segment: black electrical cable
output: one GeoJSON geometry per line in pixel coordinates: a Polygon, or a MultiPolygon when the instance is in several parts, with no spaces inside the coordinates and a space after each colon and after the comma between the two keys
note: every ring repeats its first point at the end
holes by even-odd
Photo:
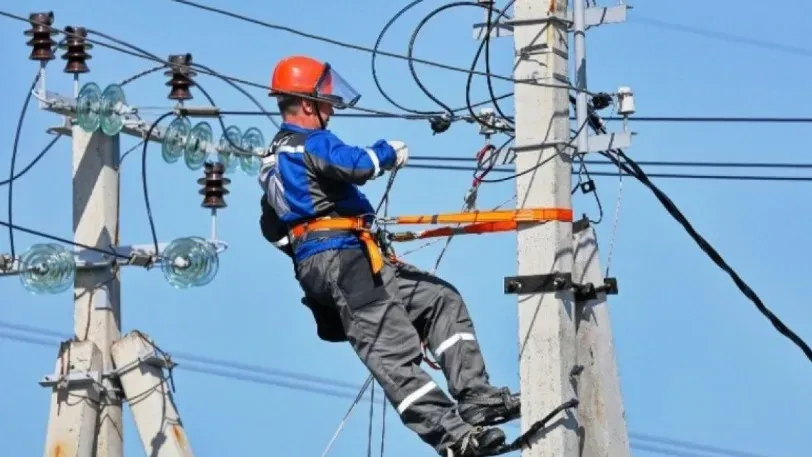
{"type": "MultiPolygon", "coordinates": [[[[471,104],[471,93],[473,78],[473,72],[467,75],[465,92],[466,102],[466,107],[472,119],[481,125],[487,128],[502,132],[511,132],[513,129],[509,127],[504,127],[488,123],[475,113],[471,104]]],[[[475,70],[476,66],[483,51],[487,49],[491,31],[498,24],[498,20],[493,22],[492,17],[493,8],[489,7],[488,7],[487,24],[485,32],[485,37],[480,43],[470,67],[472,71],[475,70]]],[[[497,109],[499,114],[504,117],[504,115],[498,107],[498,100],[494,95],[490,81],[490,77],[488,77],[488,84],[491,101],[497,109]]],[[[511,0],[503,9],[499,11],[500,16],[504,17],[505,11],[513,4],[515,0],[511,0]]],[[[487,61],[489,57],[486,54],[486,65],[490,65],[487,61]]]]}
{"type": "Polygon", "coordinates": [[[155,254],[159,254],[159,247],[155,224],[152,214],[150,201],[148,192],[146,167],[147,159],[147,151],[150,139],[153,131],[162,120],[174,114],[174,111],[168,111],[157,118],[150,126],[145,135],[145,140],[143,144],[141,161],[142,168],[141,172],[143,195],[149,224],[154,246],[155,254]]]}
{"type": "MultiPolygon", "coordinates": [[[[172,66],[173,64],[166,60],[136,52],[85,37],[81,38],[88,42],[136,57],[161,63],[167,66],[172,66]]],[[[205,70],[198,70],[202,73],[217,77],[222,79],[226,79],[251,87],[267,90],[268,88],[267,84],[262,84],[235,77],[230,76],[217,72],[209,72],[205,70]]],[[[80,37],[75,33],[68,32],[64,30],[38,21],[34,21],[0,10],[0,16],[3,16],[30,24],[33,23],[47,27],[51,30],[72,37],[80,37]]],[[[379,110],[357,106],[351,106],[347,109],[388,117],[402,117],[407,115],[396,113],[391,113],[379,110]]],[[[314,100],[319,100],[315,97],[312,97],[301,94],[293,94],[299,97],[314,100]]],[[[135,47],[132,44],[127,46],[135,47]]],[[[268,114],[263,112],[262,114],[268,114]]]]}
{"type": "MultiPolygon", "coordinates": [[[[485,52],[485,71],[488,75],[486,78],[488,92],[497,113],[503,118],[509,121],[506,115],[501,108],[496,98],[491,75],[491,57],[490,53],[491,31],[499,22],[499,18],[494,22],[492,17],[493,9],[493,3],[488,3],[488,14],[487,18],[486,31],[483,39],[485,52]]],[[[506,6],[501,11],[500,15],[507,11],[507,9],[515,3],[515,0],[510,0],[506,6]]]]}
{"type": "MultiPolygon", "coordinates": [[[[373,80],[379,93],[390,103],[394,106],[404,111],[414,114],[421,115],[427,117],[432,117],[445,114],[445,111],[427,111],[408,108],[396,102],[383,88],[377,74],[377,57],[382,40],[388,30],[402,15],[425,0],[414,0],[402,8],[394,15],[390,18],[379,33],[372,51],[371,62],[373,80]]],[[[493,102],[493,100],[498,100],[510,97],[513,93],[508,93],[497,97],[492,95],[491,99],[471,105],[471,107],[480,106],[493,102]]],[[[469,109],[469,105],[459,108],[451,110],[455,113],[469,109]]]]}
{"type": "MultiPolygon", "coordinates": [[[[10,230],[23,232],[51,240],[86,249],[124,259],[129,259],[130,257],[111,250],[92,246],[46,233],[17,225],[4,221],[0,221],[0,226],[6,227],[10,230]]],[[[14,254],[12,254],[12,258],[14,258],[14,254]]]]}
{"type": "MultiPolygon", "coordinates": [[[[244,89],[229,79],[216,76],[217,77],[228,84],[236,90],[240,92],[245,96],[261,111],[265,114],[270,121],[276,128],[280,128],[280,126],[270,113],[265,112],[263,106],[257,99],[244,89]]],[[[201,69],[206,70],[211,73],[215,73],[215,71],[209,67],[202,64],[193,63],[192,66],[193,67],[201,69]]]]}
{"type": "MultiPolygon", "coordinates": [[[[8,222],[13,225],[13,193],[14,173],[21,131],[29,103],[35,88],[40,79],[42,72],[38,70],[28,91],[18,119],[10,162],[9,178],[8,185],[8,222]]],[[[15,258],[15,251],[14,232],[10,225],[8,230],[10,245],[10,255],[15,258]]]]}
{"type": "Polygon", "coordinates": [[[635,178],[652,191],[656,197],[669,213],[686,231],[689,235],[717,266],[729,275],[741,292],[754,303],[756,307],[773,325],[781,334],[798,346],[810,361],[812,361],[812,349],[796,334],[790,329],[771,311],[767,308],[763,302],[747,283],[733,270],[721,256],[695,229],[670,198],[655,185],[651,181],[644,171],[629,157],[621,151],[616,151],[619,159],[610,153],[601,153],[619,167],[635,178]]]}
{"type": "MultiPolygon", "coordinates": [[[[560,152],[558,152],[528,169],[504,178],[492,179],[481,179],[480,183],[496,183],[511,180],[530,173],[538,169],[542,166],[548,163],[557,157],[560,152]]],[[[579,134],[587,125],[589,121],[584,121],[578,129],[575,135],[571,137],[563,147],[563,149],[571,148],[573,143],[579,134]]]]}
{"type": "Polygon", "coordinates": [[[414,0],[401,9],[393,16],[392,16],[381,30],[374,45],[371,58],[372,75],[373,81],[381,95],[390,103],[401,110],[415,114],[426,115],[439,115],[444,113],[439,111],[424,111],[411,109],[403,106],[393,100],[383,88],[378,78],[376,64],[380,44],[384,36],[390,27],[404,14],[409,10],[426,0],[414,0]]]}
{"type": "MultiPolygon", "coordinates": [[[[248,151],[241,147],[243,146],[234,143],[229,135],[223,135],[227,142],[240,153],[248,155],[254,155],[252,151],[248,151]]],[[[197,87],[212,106],[217,106],[213,98],[198,82],[197,87]]],[[[217,119],[220,125],[223,132],[225,132],[227,129],[222,117],[223,113],[219,113],[217,119]]]]}
{"type": "Polygon", "coordinates": [[[584,193],[590,192],[594,195],[597,207],[598,207],[599,215],[597,220],[592,220],[590,217],[589,221],[594,225],[597,225],[601,223],[604,217],[604,211],[601,199],[592,179],[592,177],[583,157],[583,154],[579,154],[578,157],[580,165],[578,172],[578,184],[572,188],[571,194],[574,194],[577,189],[581,188],[584,193]],[[586,177],[593,185],[592,190],[585,190],[582,181],[582,174],[586,175],[586,177]]]}
{"type": "Polygon", "coordinates": [[[372,457],[372,444],[373,426],[375,399],[375,383],[373,382],[370,386],[370,398],[369,415],[368,430],[367,457],[372,457]]]}
{"type": "Polygon", "coordinates": [[[111,41],[119,45],[124,46],[144,55],[142,56],[148,57],[154,59],[161,60],[158,56],[137,46],[111,36],[105,33],[92,29],[87,29],[87,32],[98,36],[111,41]]]}
{"type": "MultiPolygon", "coordinates": [[[[419,34],[422,29],[428,22],[432,18],[442,12],[450,9],[465,6],[471,6],[490,10],[492,9],[480,3],[467,1],[455,2],[446,4],[434,9],[423,18],[418,24],[413,31],[410,40],[407,53],[409,69],[414,81],[425,95],[453,116],[453,110],[435,96],[427,89],[418,76],[414,64],[415,60],[413,57],[414,45],[419,34]]],[[[469,71],[469,75],[473,74],[469,71]]]]}
{"type": "Polygon", "coordinates": [[[159,65],[154,67],[140,72],[120,82],[118,86],[122,87],[136,80],[153,73],[167,67],[164,65],[159,65]]]}
{"type": "Polygon", "coordinates": [[[18,173],[9,179],[3,180],[0,181],[0,186],[3,186],[22,177],[36,165],[51,149],[61,137],[61,134],[57,134],[43,149],[35,158],[18,173]]]}
{"type": "MultiPolygon", "coordinates": [[[[214,7],[204,5],[187,0],[170,0],[200,9],[230,17],[267,28],[283,31],[304,37],[332,44],[346,48],[371,53],[375,51],[371,48],[340,41],[327,37],[304,32],[294,28],[270,23],[214,7]]],[[[469,70],[460,67],[456,67],[438,62],[415,58],[395,53],[377,50],[378,54],[409,61],[467,74],[469,70]]],[[[568,85],[561,84],[543,83],[527,80],[520,80],[510,77],[493,74],[492,78],[520,84],[524,84],[536,86],[579,91],[592,95],[596,94],[568,85]]],[[[488,76],[483,72],[476,71],[475,74],[482,76],[488,76]]]]}

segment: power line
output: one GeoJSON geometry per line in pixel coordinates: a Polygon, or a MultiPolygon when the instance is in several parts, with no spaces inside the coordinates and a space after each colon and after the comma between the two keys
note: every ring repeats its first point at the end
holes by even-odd
{"type": "MultiPolygon", "coordinates": [[[[723,180],[732,181],[753,181],[776,182],[812,182],[812,177],[775,176],[761,175],[734,175],[712,174],[670,173],[646,173],[650,178],[677,179],[723,180]]],[[[407,168],[434,170],[463,171],[478,171],[476,167],[444,165],[406,164],[407,168]]],[[[621,172],[612,172],[590,171],[592,176],[607,177],[634,176],[625,171],[621,172]]],[[[506,167],[494,168],[489,171],[493,173],[515,173],[515,170],[506,167]]]]}
{"type": "Polygon", "coordinates": [[[693,26],[663,21],[659,19],[634,14],[632,22],[649,25],[660,28],[689,33],[709,38],[757,47],[764,49],[785,52],[796,55],[812,57],[812,49],[798,47],[771,41],[756,39],[749,37],[711,30],[693,26]]]}
{"type": "MultiPolygon", "coordinates": [[[[352,393],[359,388],[353,384],[309,375],[236,362],[228,360],[171,352],[173,360],[181,361],[177,368],[183,370],[230,379],[255,383],[263,385],[287,388],[310,393],[316,393],[344,399],[356,399],[356,394],[352,393]],[[203,366],[183,362],[183,359],[214,365],[215,367],[203,366]],[[233,370],[244,371],[249,373],[236,372],[216,367],[228,367],[233,370]],[[352,391],[335,390],[336,387],[351,389],[352,391]],[[279,377],[284,379],[271,379],[269,375],[279,377]],[[316,386],[306,384],[301,381],[318,385],[316,386]]],[[[52,348],[58,341],[42,339],[42,335],[53,338],[64,338],[63,334],[54,331],[1,321],[0,328],[39,335],[40,337],[12,333],[6,330],[0,330],[0,338],[52,348]]],[[[630,433],[633,439],[699,451],[708,452],[734,457],[766,457],[766,456],[713,446],[709,446],[691,442],[652,435],[630,433]]],[[[692,454],[649,445],[645,443],[633,443],[632,447],[642,450],[680,457],[709,457],[706,455],[692,454]]],[[[369,396],[362,396],[358,401],[370,402],[369,396]]]]}
{"type": "MultiPolygon", "coordinates": [[[[473,71],[460,67],[444,64],[439,62],[416,58],[401,54],[393,53],[330,38],[325,36],[309,33],[283,25],[270,23],[219,8],[205,5],[187,0],[168,0],[174,2],[179,3],[196,8],[258,25],[266,28],[283,31],[307,38],[332,44],[345,48],[371,53],[375,53],[385,56],[427,65],[448,70],[467,74],[472,73],[478,75],[515,83],[577,91],[579,90],[569,85],[542,83],[528,80],[522,81],[506,76],[477,71],[473,71]]],[[[584,91],[590,95],[594,94],[584,91]]]]}
{"type": "MultiPolygon", "coordinates": [[[[812,163],[753,162],[711,162],[689,161],[636,161],[637,164],[643,166],[662,166],[695,167],[730,168],[761,168],[812,169],[812,163]]],[[[410,160],[427,161],[433,161],[468,162],[477,161],[477,159],[472,157],[436,156],[428,156],[419,155],[410,157],[410,160]]],[[[610,160],[584,160],[583,163],[590,165],[614,165],[610,160]]]]}

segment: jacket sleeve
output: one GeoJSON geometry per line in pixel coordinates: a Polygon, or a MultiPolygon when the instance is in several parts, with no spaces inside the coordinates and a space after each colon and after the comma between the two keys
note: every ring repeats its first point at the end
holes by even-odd
{"type": "Polygon", "coordinates": [[[292,248],[289,242],[286,224],[282,221],[263,195],[261,199],[261,206],[260,227],[263,237],[277,248],[290,257],[293,256],[292,248]]]}
{"type": "Polygon", "coordinates": [[[323,176],[333,179],[359,185],[382,174],[382,170],[391,168],[396,159],[396,151],[384,140],[379,140],[368,147],[362,147],[347,145],[331,132],[322,129],[310,135],[305,143],[305,149],[306,159],[315,172],[323,176]]]}

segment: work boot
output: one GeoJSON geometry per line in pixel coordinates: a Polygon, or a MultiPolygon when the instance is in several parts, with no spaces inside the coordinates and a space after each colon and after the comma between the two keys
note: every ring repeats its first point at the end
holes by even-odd
{"type": "Polygon", "coordinates": [[[511,393],[507,387],[501,389],[485,392],[468,393],[462,396],[459,401],[459,413],[463,420],[468,423],[475,426],[485,426],[502,424],[520,417],[521,413],[521,407],[520,394],[516,393],[511,393]]]}
{"type": "Polygon", "coordinates": [[[458,441],[446,449],[444,457],[479,457],[499,454],[500,449],[502,449],[506,440],[506,436],[502,430],[498,428],[493,428],[475,427],[465,435],[458,441]]]}

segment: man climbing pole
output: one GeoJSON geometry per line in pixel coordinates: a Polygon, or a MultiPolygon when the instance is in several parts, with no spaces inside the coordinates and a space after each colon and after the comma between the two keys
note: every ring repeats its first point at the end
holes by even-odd
{"type": "Polygon", "coordinates": [[[386,259],[370,230],[375,210],[358,187],[388,171],[405,166],[409,150],[402,141],[380,140],[365,148],[345,144],[326,127],[334,110],[353,106],[361,96],[329,65],[308,57],[294,56],[280,60],[272,74],[269,96],[276,97],[284,122],[273,140],[260,177],[264,193],[262,228],[263,236],[292,257],[295,273],[316,319],[338,317],[344,332],[334,339],[347,340],[381,386],[405,424],[441,455],[472,457],[496,452],[505,442],[505,433],[494,425],[520,417],[519,395],[491,385],[467,307],[458,291],[450,283],[402,262],[386,259]],[[458,403],[453,402],[421,367],[421,340],[426,341],[449,384],[449,393],[458,403]]]}

